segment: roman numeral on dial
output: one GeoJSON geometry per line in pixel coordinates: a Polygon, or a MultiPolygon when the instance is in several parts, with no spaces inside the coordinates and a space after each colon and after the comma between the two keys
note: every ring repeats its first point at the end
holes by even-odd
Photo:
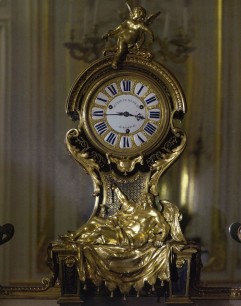
{"type": "Polygon", "coordinates": [[[134,138],[135,144],[138,146],[140,146],[147,141],[147,139],[145,135],[142,133],[140,132],[136,134],[135,133],[134,138]]]}
{"type": "Polygon", "coordinates": [[[104,139],[106,142],[114,146],[116,142],[117,138],[117,134],[116,134],[112,132],[111,132],[109,133],[108,133],[106,137],[104,139]]]}
{"type": "Polygon", "coordinates": [[[104,113],[103,109],[99,108],[93,108],[92,111],[92,118],[95,120],[103,118],[104,113]]]}
{"type": "Polygon", "coordinates": [[[141,83],[137,83],[135,87],[134,93],[138,96],[141,97],[145,95],[148,89],[147,86],[146,86],[141,83]]]}
{"type": "Polygon", "coordinates": [[[99,92],[97,97],[95,101],[96,104],[103,106],[105,106],[108,101],[109,98],[104,94],[101,92],[99,92]]]}
{"type": "Polygon", "coordinates": [[[152,105],[156,105],[158,102],[158,101],[154,93],[149,94],[144,100],[145,100],[145,101],[148,106],[152,105]]]}
{"type": "Polygon", "coordinates": [[[112,97],[116,95],[117,95],[118,91],[117,85],[114,83],[109,85],[105,88],[105,91],[112,97]]]}
{"type": "Polygon", "coordinates": [[[144,130],[145,132],[151,136],[154,134],[157,128],[156,125],[153,124],[149,122],[145,125],[144,130]]]}
{"type": "Polygon", "coordinates": [[[132,81],[128,80],[122,80],[120,84],[122,92],[130,92],[132,87],[132,81]]]}
{"type": "Polygon", "coordinates": [[[120,143],[120,148],[131,148],[132,146],[131,138],[128,136],[122,136],[120,143]]]}
{"type": "Polygon", "coordinates": [[[149,111],[149,113],[148,118],[154,120],[158,121],[160,118],[160,110],[158,109],[153,109],[149,111]]]}
{"type": "Polygon", "coordinates": [[[100,122],[94,125],[94,126],[98,134],[100,135],[104,134],[107,130],[108,128],[106,123],[104,122],[100,122]]]}

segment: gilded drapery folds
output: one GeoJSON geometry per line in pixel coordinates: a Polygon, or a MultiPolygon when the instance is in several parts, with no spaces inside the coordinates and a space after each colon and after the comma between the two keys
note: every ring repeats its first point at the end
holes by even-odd
{"type": "Polygon", "coordinates": [[[120,204],[119,209],[112,215],[105,217],[94,216],[84,225],[74,232],[70,232],[66,235],[61,237],[61,244],[63,248],[66,244],[73,247],[73,251],[78,249],[77,262],[77,266],[79,278],[84,284],[89,279],[98,287],[104,282],[111,293],[118,287],[123,294],[128,294],[132,287],[139,293],[146,282],[151,285],[155,285],[158,279],[162,281],[170,281],[170,270],[171,256],[173,251],[181,251],[184,247],[186,242],[179,225],[180,213],[176,206],[166,200],[160,203],[162,209],[161,211],[156,208],[153,201],[154,197],[150,194],[145,194],[139,203],[129,200],[125,194],[116,185],[111,188],[115,192],[120,204]]]}

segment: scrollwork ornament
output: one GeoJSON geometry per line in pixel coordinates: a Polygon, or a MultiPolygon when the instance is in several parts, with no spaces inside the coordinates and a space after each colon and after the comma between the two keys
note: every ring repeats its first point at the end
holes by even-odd
{"type": "Polygon", "coordinates": [[[48,278],[43,278],[42,281],[42,287],[41,285],[39,286],[0,286],[0,298],[2,294],[4,296],[12,295],[15,293],[23,293],[21,294],[28,293],[38,293],[47,291],[52,285],[52,283],[50,279],[48,278]]]}
{"type": "Polygon", "coordinates": [[[94,192],[93,195],[96,196],[100,193],[100,187],[102,184],[98,174],[99,174],[100,167],[96,161],[92,158],[90,158],[90,154],[86,149],[80,150],[76,147],[73,145],[71,140],[76,138],[80,135],[80,131],[76,129],[75,130],[71,130],[67,133],[66,138],[66,144],[69,151],[75,159],[85,170],[88,174],[90,174],[93,181],[94,188],[94,192]]]}
{"type": "Polygon", "coordinates": [[[150,190],[153,195],[158,195],[157,185],[161,176],[164,172],[180,155],[183,151],[185,147],[186,143],[186,137],[183,131],[179,129],[173,129],[174,133],[164,144],[161,150],[157,151],[148,158],[147,163],[149,165],[151,172],[151,177],[149,182],[150,190]]]}

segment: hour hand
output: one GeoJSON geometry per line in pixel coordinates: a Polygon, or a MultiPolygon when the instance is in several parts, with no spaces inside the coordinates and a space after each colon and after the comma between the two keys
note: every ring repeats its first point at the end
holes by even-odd
{"type": "Polygon", "coordinates": [[[136,118],[138,122],[140,120],[144,120],[145,118],[142,114],[138,113],[137,115],[130,114],[128,113],[129,116],[132,116],[136,118]]]}
{"type": "Polygon", "coordinates": [[[137,118],[138,121],[141,120],[145,119],[145,117],[139,113],[140,114],[134,115],[135,114],[130,114],[130,113],[126,111],[124,112],[120,112],[117,114],[122,115],[126,117],[127,117],[131,116],[137,118]]]}
{"type": "Polygon", "coordinates": [[[144,116],[139,113],[140,114],[134,115],[136,119],[137,117],[138,122],[139,120],[143,120],[146,118],[144,116]]]}

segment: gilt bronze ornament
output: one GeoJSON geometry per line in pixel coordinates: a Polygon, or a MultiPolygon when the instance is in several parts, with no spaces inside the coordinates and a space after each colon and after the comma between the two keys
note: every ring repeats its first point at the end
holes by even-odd
{"type": "Polygon", "coordinates": [[[62,298],[79,299],[81,292],[90,282],[98,289],[104,284],[112,296],[119,290],[124,296],[135,290],[139,296],[146,284],[154,287],[159,283],[171,297],[176,294],[188,301],[190,266],[192,255],[198,250],[189,246],[182,233],[180,226],[181,214],[177,206],[166,200],[159,199],[158,183],[161,176],[180,156],[186,145],[185,132],[175,125],[176,119],[181,120],[186,112],[186,103],[181,87],[173,75],[160,64],[154,61],[148,48],[146,34],[153,40],[153,34],[148,26],[160,13],[146,17],[146,10],[141,7],[130,8],[130,17],[114,30],[107,33],[104,37],[106,39],[112,36],[116,39],[116,46],[104,50],[105,56],[92,63],[77,79],[69,93],[66,106],[66,112],[73,121],[78,121],[78,127],[69,131],[66,137],[67,148],[71,154],[92,178],[94,190],[93,194],[96,199],[92,215],[88,221],[74,232],[68,232],[50,245],[49,251],[50,265],[56,278],[60,278],[62,298]],[[176,288],[172,275],[173,268],[183,275],[178,281],[183,283],[179,292],[176,288]]]}
{"type": "Polygon", "coordinates": [[[120,25],[114,30],[111,30],[102,37],[107,40],[109,37],[113,37],[117,39],[116,47],[112,48],[108,48],[104,49],[104,55],[108,52],[115,52],[115,55],[113,59],[112,66],[113,69],[117,69],[119,63],[123,58],[127,52],[132,53],[151,59],[153,54],[149,51],[142,47],[146,44],[146,35],[149,36],[149,44],[153,42],[154,36],[152,30],[148,27],[152,22],[160,13],[160,12],[146,17],[146,10],[142,7],[136,7],[132,10],[128,4],[128,6],[130,13],[129,18],[120,25]]]}

